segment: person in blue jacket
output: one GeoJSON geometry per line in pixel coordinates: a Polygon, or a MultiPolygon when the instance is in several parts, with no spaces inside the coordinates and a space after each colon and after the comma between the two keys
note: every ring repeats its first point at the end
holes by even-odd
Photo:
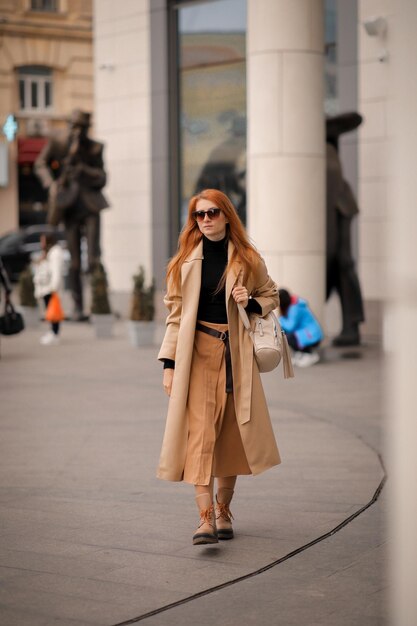
{"type": "Polygon", "coordinates": [[[288,342],[294,353],[293,358],[294,364],[300,367],[307,367],[316,363],[319,361],[319,355],[316,349],[319,345],[323,338],[323,332],[320,325],[309,308],[307,301],[297,296],[291,294],[285,289],[279,289],[281,315],[279,319],[282,329],[286,334],[288,342]]]}

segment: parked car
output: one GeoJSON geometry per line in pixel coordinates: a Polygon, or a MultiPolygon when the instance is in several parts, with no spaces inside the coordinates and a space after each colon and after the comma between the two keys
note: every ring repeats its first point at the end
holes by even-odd
{"type": "Polygon", "coordinates": [[[11,281],[17,283],[19,275],[32,259],[41,253],[40,236],[48,232],[55,232],[61,245],[66,249],[66,240],[64,230],[55,230],[52,226],[45,224],[30,226],[6,234],[0,238],[0,257],[11,281]]]}

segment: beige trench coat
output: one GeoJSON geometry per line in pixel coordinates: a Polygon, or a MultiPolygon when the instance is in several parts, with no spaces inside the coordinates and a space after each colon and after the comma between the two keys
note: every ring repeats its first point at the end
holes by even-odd
{"type": "MultiPolygon", "coordinates": [[[[201,285],[202,255],[203,245],[201,241],[185,261],[181,269],[181,288],[177,291],[169,287],[164,301],[169,310],[166,332],[158,357],[175,360],[175,368],[166,424],[157,476],[163,480],[182,481],[187,447],[188,429],[186,408],[195,330],[201,285]]],[[[241,267],[237,267],[228,273],[225,287],[232,365],[235,411],[247,460],[253,474],[258,474],[281,462],[273,431],[258,368],[253,356],[253,344],[239,316],[237,306],[231,294],[232,288],[242,275],[241,267]]],[[[254,268],[245,286],[262,308],[263,316],[278,306],[278,288],[269,276],[263,260],[254,268]]],[[[233,252],[233,244],[229,242],[228,257],[233,252]]]]}

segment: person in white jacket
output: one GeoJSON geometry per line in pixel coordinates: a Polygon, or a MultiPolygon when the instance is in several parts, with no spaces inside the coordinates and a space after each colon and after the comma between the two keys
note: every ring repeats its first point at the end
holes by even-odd
{"type": "MultiPolygon", "coordinates": [[[[37,264],[35,268],[34,280],[35,286],[35,297],[43,299],[46,307],[47,307],[52,294],[59,291],[62,283],[64,259],[64,253],[61,247],[57,242],[56,236],[52,233],[45,233],[40,239],[43,252],[42,258],[37,264]]],[[[49,345],[58,344],[60,340],[59,336],[60,326],[60,322],[53,322],[49,331],[41,337],[40,342],[43,345],[49,345]]]]}

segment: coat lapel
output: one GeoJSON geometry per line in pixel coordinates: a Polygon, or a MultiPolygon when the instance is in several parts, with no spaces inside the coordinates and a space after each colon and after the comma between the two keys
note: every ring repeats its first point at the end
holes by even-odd
{"type": "Polygon", "coordinates": [[[203,254],[203,243],[202,240],[195,249],[193,249],[189,256],[185,260],[181,268],[181,283],[183,299],[189,295],[195,293],[199,294],[201,285],[201,273],[203,254]]]}
{"type": "MultiPolygon", "coordinates": [[[[225,288],[226,296],[226,306],[227,306],[229,299],[231,295],[232,288],[233,288],[241,272],[241,267],[239,263],[236,263],[234,267],[228,273],[226,279],[226,284],[225,288]]],[[[229,240],[228,247],[228,259],[230,259],[232,254],[234,250],[234,245],[231,240],[229,240]]]]}
{"type": "Polygon", "coordinates": [[[201,239],[197,246],[190,252],[189,256],[185,259],[184,263],[188,263],[190,261],[198,259],[202,260],[203,258],[203,240],[201,239]]]}

